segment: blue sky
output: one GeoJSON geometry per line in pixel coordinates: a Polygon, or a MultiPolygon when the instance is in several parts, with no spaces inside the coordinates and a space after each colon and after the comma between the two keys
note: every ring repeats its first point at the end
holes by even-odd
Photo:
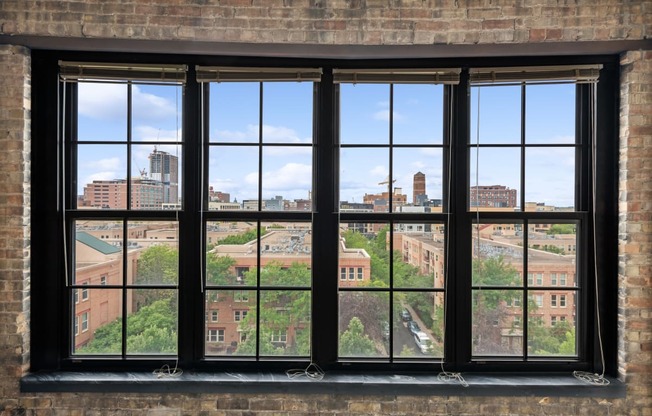
{"type": "MultiPolygon", "coordinates": [[[[280,145],[263,149],[263,198],[281,195],[287,199],[307,198],[311,185],[312,156],[309,148],[287,144],[309,144],[312,140],[312,83],[270,83],[264,83],[264,100],[262,120],[259,115],[259,83],[229,83],[211,84],[210,97],[211,104],[209,137],[211,143],[223,143],[225,146],[211,146],[209,157],[209,183],[217,191],[228,192],[239,201],[257,198],[258,151],[256,147],[239,146],[234,144],[257,143],[261,123],[264,142],[280,145]]],[[[442,144],[443,106],[443,87],[431,85],[394,85],[393,139],[395,144],[442,144]]],[[[160,142],[158,148],[181,157],[181,147],[169,144],[181,139],[181,88],[174,86],[135,85],[133,89],[133,122],[132,137],[135,142],[146,140],[160,142]]],[[[342,84],[341,89],[341,143],[350,144],[389,144],[389,86],[377,84],[342,84]]],[[[471,89],[471,144],[518,144],[520,140],[520,87],[505,86],[497,87],[489,86],[471,89]],[[480,128],[478,133],[476,117],[479,102],[480,109],[480,128]]],[[[568,144],[574,141],[574,84],[527,86],[526,144],[568,144]]],[[[126,140],[127,87],[119,84],[82,83],[79,87],[79,140],[126,140]]],[[[562,147],[526,149],[526,200],[561,206],[572,206],[574,179],[574,150],[562,147]]],[[[387,149],[347,148],[341,150],[340,175],[340,200],[361,202],[364,193],[377,193],[386,189],[386,185],[379,185],[389,174],[389,154],[387,149]]],[[[393,156],[395,184],[412,200],[412,177],[418,170],[426,174],[427,192],[430,198],[440,198],[442,193],[442,152],[439,147],[396,148],[393,156]]],[[[471,150],[471,184],[475,185],[476,163],[479,168],[479,185],[505,185],[520,190],[520,149],[502,147],[471,150]]],[[[79,145],[79,192],[83,193],[83,186],[95,179],[126,178],[126,145],[79,145]]],[[[132,149],[132,175],[138,175],[138,169],[149,169],[148,155],[152,150],[152,145],[134,145],[132,149]]]]}

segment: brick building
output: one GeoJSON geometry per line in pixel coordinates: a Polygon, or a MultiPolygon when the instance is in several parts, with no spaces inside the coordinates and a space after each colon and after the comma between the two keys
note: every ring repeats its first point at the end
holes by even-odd
{"type": "Polygon", "coordinates": [[[652,152],[650,108],[651,104],[652,45],[649,38],[652,15],[649,1],[584,0],[570,1],[545,0],[516,2],[471,0],[396,1],[392,0],[310,1],[253,0],[136,2],[106,1],[72,1],[42,2],[6,0],[0,3],[0,90],[3,98],[0,103],[0,171],[3,175],[0,198],[3,220],[0,224],[0,360],[5,370],[0,377],[0,412],[10,415],[39,414],[96,414],[105,413],[145,415],[214,414],[225,415],[286,413],[292,415],[321,413],[342,414],[631,414],[648,415],[652,406],[650,379],[652,375],[652,294],[650,284],[652,246],[650,193],[652,152]],[[566,394],[564,387],[515,397],[516,385],[507,390],[494,386],[496,395],[473,396],[471,389],[440,393],[434,388],[420,396],[396,387],[389,393],[359,389],[334,389],[319,393],[289,389],[262,393],[241,384],[237,391],[147,392],[84,391],[79,385],[74,392],[21,392],[21,378],[28,374],[36,357],[32,354],[30,323],[38,318],[29,314],[34,284],[41,277],[30,271],[41,260],[32,256],[32,222],[38,220],[39,208],[31,205],[32,195],[40,191],[32,162],[32,144],[39,141],[31,133],[40,116],[32,111],[32,56],[34,49],[61,49],[94,52],[173,53],[261,56],[404,59],[475,57],[510,59],[521,56],[581,56],[603,54],[619,56],[619,92],[612,97],[617,103],[619,151],[612,162],[618,166],[618,238],[610,245],[617,253],[618,270],[608,279],[607,292],[614,294],[613,332],[606,336],[616,340],[615,364],[623,389],[614,395],[605,387],[583,396],[566,394]]]}

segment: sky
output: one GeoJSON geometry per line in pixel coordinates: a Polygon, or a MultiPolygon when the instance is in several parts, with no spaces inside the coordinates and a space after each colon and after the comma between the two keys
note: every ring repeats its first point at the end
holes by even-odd
{"type": "MultiPolygon", "coordinates": [[[[260,83],[211,83],[210,90],[209,138],[210,142],[208,184],[216,191],[228,192],[234,200],[257,199],[258,179],[258,147],[248,145],[257,143],[261,129],[263,143],[276,145],[263,147],[262,190],[265,199],[280,195],[287,199],[306,199],[311,189],[312,154],[309,145],[312,141],[312,83],[263,83],[263,115],[259,115],[260,83]]],[[[390,87],[382,84],[342,84],[340,96],[340,136],[342,145],[340,167],[340,201],[361,202],[365,193],[380,193],[388,188],[382,183],[389,175],[389,152],[387,148],[363,148],[355,145],[389,144],[390,87]]],[[[419,171],[426,175],[426,192],[431,199],[442,196],[443,143],[443,85],[395,85],[393,99],[393,139],[395,144],[410,144],[416,147],[395,149],[393,156],[393,179],[412,202],[412,176],[419,171]]],[[[476,166],[479,185],[504,185],[517,190],[520,199],[520,149],[516,147],[473,147],[477,143],[484,145],[512,145],[520,143],[520,86],[487,86],[471,88],[470,165],[471,185],[476,185],[476,166]],[[478,106],[480,110],[479,129],[477,121],[478,106]]],[[[181,88],[176,86],[134,85],[133,90],[133,114],[132,139],[135,143],[145,140],[159,142],[158,149],[181,157],[181,146],[169,144],[181,140],[181,88]]],[[[571,144],[574,139],[575,86],[571,84],[528,86],[526,94],[526,144],[571,144]]],[[[559,206],[571,206],[573,202],[574,170],[574,150],[559,146],[526,148],[525,200],[559,206]]],[[[119,84],[79,83],[79,140],[121,141],[127,138],[127,87],[119,84]]],[[[127,148],[125,144],[99,145],[79,145],[78,192],[82,195],[84,185],[94,180],[126,178],[127,148]]],[[[134,144],[132,148],[132,176],[138,176],[141,169],[149,170],[148,156],[154,148],[150,145],[134,144]]]]}

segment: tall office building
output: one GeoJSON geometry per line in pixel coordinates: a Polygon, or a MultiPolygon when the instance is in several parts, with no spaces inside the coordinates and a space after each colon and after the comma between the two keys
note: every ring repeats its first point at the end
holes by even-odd
{"type": "Polygon", "coordinates": [[[149,155],[150,165],[150,178],[157,181],[162,182],[164,191],[163,203],[178,203],[179,199],[178,188],[178,157],[162,151],[156,149],[149,155]]]}
{"type": "Polygon", "coordinates": [[[423,201],[427,200],[426,193],[426,179],[425,174],[421,172],[417,172],[413,178],[413,205],[423,205],[423,201]]]}

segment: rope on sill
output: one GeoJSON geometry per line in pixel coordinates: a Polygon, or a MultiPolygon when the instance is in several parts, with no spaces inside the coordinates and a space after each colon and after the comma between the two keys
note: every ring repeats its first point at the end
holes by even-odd
{"type": "Polygon", "coordinates": [[[575,378],[582,381],[593,385],[604,386],[609,385],[610,381],[604,377],[604,375],[582,371],[574,371],[573,374],[575,378]]]}
{"type": "Polygon", "coordinates": [[[175,367],[171,369],[170,365],[166,364],[160,368],[151,372],[158,378],[167,378],[178,377],[183,374],[183,370],[178,367],[178,361],[175,362],[175,367]]]}
{"type": "Polygon", "coordinates": [[[438,374],[438,380],[444,382],[448,383],[452,382],[456,382],[464,387],[468,387],[469,385],[463,377],[460,372],[453,372],[443,371],[438,374]]]}
{"type": "Polygon", "coordinates": [[[309,379],[319,381],[323,379],[325,373],[318,365],[314,363],[310,363],[305,369],[290,369],[286,371],[286,375],[287,375],[289,379],[293,379],[305,376],[309,379]]]}

